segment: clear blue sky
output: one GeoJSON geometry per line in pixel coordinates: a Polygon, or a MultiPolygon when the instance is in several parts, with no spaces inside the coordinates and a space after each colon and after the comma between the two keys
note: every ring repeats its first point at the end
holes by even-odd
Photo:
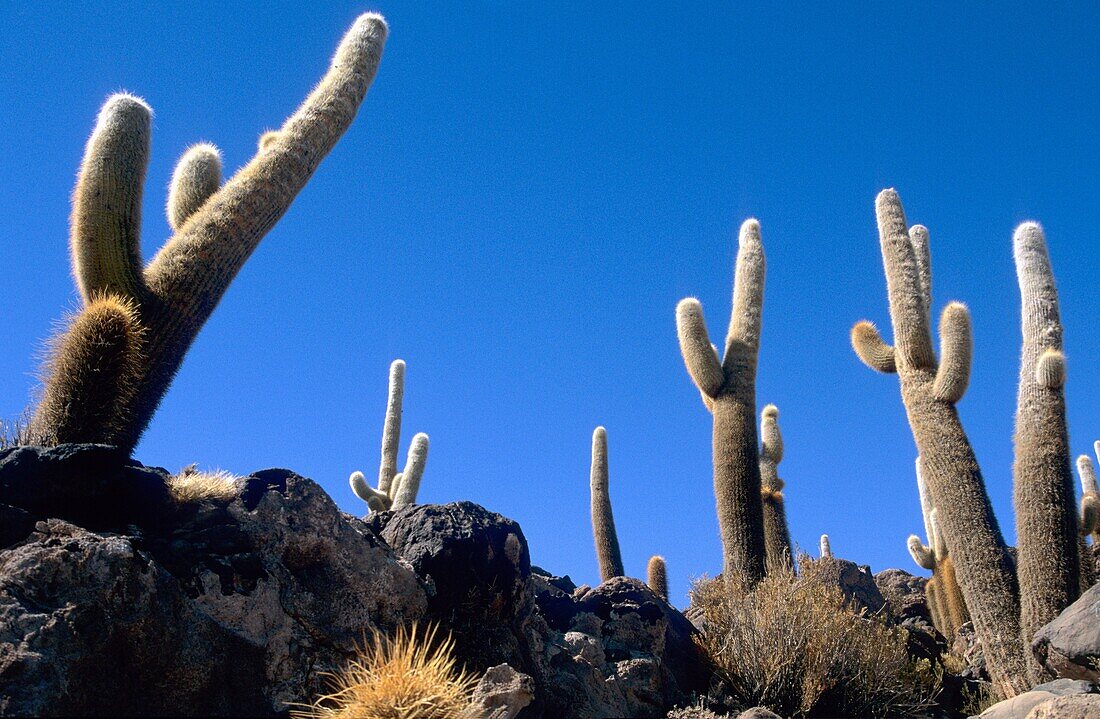
{"type": "Polygon", "coordinates": [[[850,351],[847,330],[861,317],[889,326],[872,199],[884,186],[898,187],[911,220],[931,227],[936,311],[952,298],[969,303],[976,328],[973,380],[960,409],[1009,542],[1014,538],[1011,502],[1012,431],[1020,338],[1011,235],[1017,222],[1035,218],[1045,226],[1061,294],[1069,369],[1068,399],[1073,452],[1085,453],[1100,433],[1100,292],[1096,229],[1100,224],[1100,4],[1050,6],[862,4],[859,10],[746,8],[733,5],[468,3],[463,6],[392,1],[378,6],[337,3],[190,4],[2,5],[0,35],[6,73],[0,87],[0,238],[0,337],[0,416],[17,416],[28,400],[41,342],[74,298],[67,249],[68,200],[83,146],[102,100],[120,88],[144,95],[156,112],[145,208],[144,249],[148,258],[169,234],[162,205],[173,163],[188,144],[205,139],[221,146],[228,170],[246,163],[262,130],[278,126],[321,75],[336,42],[360,11],[378,9],[392,29],[378,77],[354,125],[241,273],[196,343],[135,456],[173,470],[192,462],[240,473],[280,465],[317,479],[347,511],[364,511],[346,485],[351,470],[377,471],[388,364],[398,356],[408,361],[402,456],[414,431],[433,439],[421,501],[473,500],[522,522],[536,563],[585,583],[598,580],[587,510],[590,435],[599,423],[608,427],[613,507],[627,572],[641,577],[650,554],[667,556],[675,603],[684,604],[689,578],[721,568],[711,483],[710,420],[682,365],[675,336],[674,306],[685,295],[701,298],[714,336],[725,336],[737,226],[749,215],[760,218],[769,262],[758,400],[779,405],[787,452],[781,468],[793,538],[808,549],[827,531],[836,554],[872,565],[917,571],[905,551],[905,536],[922,528],[913,474],[914,447],[894,379],[873,374],[850,351]]]}

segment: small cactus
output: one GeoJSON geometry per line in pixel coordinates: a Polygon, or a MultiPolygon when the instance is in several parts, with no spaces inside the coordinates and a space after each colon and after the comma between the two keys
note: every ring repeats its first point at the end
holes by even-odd
{"type": "Polygon", "coordinates": [[[279,131],[278,141],[265,148],[220,188],[220,160],[212,145],[196,145],[183,156],[173,179],[167,211],[175,234],[144,267],[140,253],[141,202],[151,136],[151,108],[141,99],[125,93],[113,95],[104,105],[86,148],[73,199],[71,250],[74,278],[87,312],[105,294],[134,307],[143,339],[140,370],[127,387],[132,396],[104,397],[113,384],[91,393],[73,394],[81,382],[63,373],[86,363],[102,367],[118,347],[88,345],[87,325],[77,317],[57,344],[59,351],[45,367],[43,402],[36,410],[33,422],[41,437],[77,436],[133,449],[149,422],[198,333],[259,241],[277,222],[352,121],[376,73],[388,29],[381,16],[369,12],[359,18],[340,43],[327,74],[279,131]],[[62,427],[54,421],[108,421],[92,402],[111,406],[108,424],[62,427]],[[100,350],[107,354],[103,359],[90,359],[100,350]],[[70,407],[58,414],[58,406],[70,407]]]}
{"type": "Polygon", "coordinates": [[[778,421],[779,412],[775,405],[768,404],[761,413],[761,446],[759,463],[761,476],[766,566],[769,575],[793,573],[793,552],[785,512],[783,491],[785,484],[778,474],[778,466],[783,457],[783,443],[778,421]]]}
{"type": "Polygon", "coordinates": [[[397,472],[397,458],[399,449],[406,363],[398,358],[390,364],[387,405],[383,429],[378,489],[371,488],[362,472],[354,472],[349,478],[349,483],[354,493],[367,504],[370,511],[377,512],[415,504],[428,455],[429,436],[421,432],[414,436],[407,454],[406,464],[402,472],[397,472]]]}
{"type": "Polygon", "coordinates": [[[916,474],[919,497],[928,545],[924,545],[916,535],[911,535],[908,540],[908,549],[915,563],[920,567],[933,572],[926,586],[926,594],[934,625],[945,637],[952,638],[958,627],[970,620],[944,537],[939,529],[938,514],[934,507],[922,474],[919,456],[916,462],[916,474]]]}
{"type": "Polygon", "coordinates": [[[750,218],[741,225],[735,272],[732,312],[723,357],[719,356],[709,339],[700,303],[694,298],[683,299],[677,306],[676,314],[679,343],[688,372],[702,395],[704,404],[713,416],[714,489],[723,549],[724,574],[740,574],[751,587],[759,582],[766,573],[765,546],[755,403],[755,384],[764,297],[765,259],[758,221],[750,218]]]}
{"type": "MultiPolygon", "coordinates": [[[[1094,544],[1100,543],[1100,489],[1092,460],[1086,455],[1080,455],[1076,463],[1082,489],[1082,496],[1080,504],[1079,527],[1079,533],[1083,536],[1091,536],[1094,544]]],[[[1096,445],[1098,458],[1100,458],[1100,441],[1096,445]]]]}
{"type": "Polygon", "coordinates": [[[833,558],[829,536],[826,534],[821,534],[819,542],[819,558],[823,559],[828,558],[833,558]]]}
{"type": "Polygon", "coordinates": [[[596,428],[592,437],[591,466],[590,476],[591,516],[595,545],[601,580],[606,581],[614,577],[624,576],[624,571],[617,534],[615,528],[609,491],[609,477],[606,429],[602,426],[596,428]]]}
{"type": "Polygon", "coordinates": [[[656,556],[651,557],[647,565],[647,585],[659,596],[667,602],[669,597],[666,564],[663,557],[654,555],[656,556]]]}

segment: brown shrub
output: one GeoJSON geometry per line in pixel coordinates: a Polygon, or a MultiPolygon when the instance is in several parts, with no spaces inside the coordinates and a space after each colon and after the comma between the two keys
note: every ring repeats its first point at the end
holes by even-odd
{"type": "Polygon", "coordinates": [[[736,700],[744,706],[764,706],[786,717],[888,717],[892,719],[922,716],[937,691],[938,679],[927,665],[914,664],[906,654],[905,630],[887,627],[881,620],[864,616],[849,605],[838,587],[825,581],[815,561],[801,561],[801,576],[770,575],[752,590],[736,578],[698,579],[691,591],[692,604],[701,611],[704,629],[697,641],[713,663],[716,673],[736,700]]]}

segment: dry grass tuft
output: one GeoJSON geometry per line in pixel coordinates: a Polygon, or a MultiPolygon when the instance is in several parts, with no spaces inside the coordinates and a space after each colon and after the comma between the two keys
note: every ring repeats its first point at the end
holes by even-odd
{"type": "Polygon", "coordinates": [[[240,496],[244,486],[239,478],[223,470],[208,472],[198,471],[194,465],[190,465],[168,480],[169,493],[176,503],[187,503],[208,500],[230,502],[240,496]]]}
{"type": "Polygon", "coordinates": [[[0,420],[0,450],[21,446],[30,445],[34,443],[29,430],[29,415],[25,413],[18,418],[12,421],[0,420]]]}
{"type": "Polygon", "coordinates": [[[333,688],[332,693],[319,697],[313,704],[291,711],[292,719],[480,719],[480,712],[471,706],[470,698],[479,680],[464,670],[459,670],[453,655],[454,642],[450,635],[437,642],[437,628],[433,625],[420,634],[415,624],[409,629],[399,628],[391,638],[378,632],[343,670],[329,675],[333,688]]]}
{"type": "Polygon", "coordinates": [[[938,677],[926,666],[915,665],[906,654],[904,630],[887,627],[881,620],[864,616],[850,606],[837,586],[828,584],[814,561],[801,561],[801,576],[767,576],[753,591],[737,578],[698,579],[691,592],[692,604],[701,610],[705,628],[697,641],[710,658],[718,675],[736,700],[744,706],[764,706],[785,717],[887,717],[891,719],[924,716],[938,688],[938,677]]]}

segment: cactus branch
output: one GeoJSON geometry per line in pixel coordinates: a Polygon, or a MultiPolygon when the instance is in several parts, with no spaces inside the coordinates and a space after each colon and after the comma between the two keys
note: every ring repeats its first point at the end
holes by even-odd
{"type": "Polygon", "coordinates": [[[172,229],[177,232],[188,219],[198,211],[208,198],[217,192],[220,187],[222,178],[222,169],[220,152],[215,146],[207,143],[200,143],[189,148],[180,159],[174,171],[170,186],[166,210],[169,223],[172,229]]]}
{"type": "Polygon", "coordinates": [[[968,386],[971,368],[972,354],[972,332],[969,311],[961,302],[951,302],[944,308],[940,323],[941,347],[941,361],[935,377],[933,392],[936,399],[954,404],[962,398],[968,386]]]}
{"type": "Polygon", "coordinates": [[[404,383],[406,364],[402,359],[393,360],[390,368],[386,410],[383,429],[378,485],[379,490],[384,493],[390,493],[392,480],[397,471],[397,466],[400,437],[404,383]]]}
{"type": "Polygon", "coordinates": [[[591,516],[596,552],[602,582],[618,576],[624,576],[624,571],[617,534],[615,528],[609,491],[609,477],[606,429],[602,426],[595,429],[592,438],[590,482],[591,516]]]}
{"type": "Polygon", "coordinates": [[[647,565],[647,585],[659,596],[667,602],[669,597],[666,564],[664,558],[660,556],[652,556],[647,565]]]}
{"type": "Polygon", "coordinates": [[[418,433],[413,438],[409,448],[405,467],[401,475],[400,485],[395,490],[391,484],[391,493],[393,497],[392,508],[396,509],[406,506],[416,504],[419,490],[428,455],[429,445],[429,438],[427,434],[418,433]]]}
{"type": "Polygon", "coordinates": [[[895,353],[894,348],[883,340],[879,332],[873,323],[863,320],[855,324],[851,331],[850,337],[853,348],[860,360],[871,369],[886,374],[893,374],[897,372],[895,353]]]}
{"type": "Polygon", "coordinates": [[[721,365],[717,358],[715,349],[709,339],[701,305],[696,298],[686,298],[679,303],[676,310],[677,330],[682,355],[689,374],[704,397],[704,402],[717,396],[724,379],[721,365]]]}

